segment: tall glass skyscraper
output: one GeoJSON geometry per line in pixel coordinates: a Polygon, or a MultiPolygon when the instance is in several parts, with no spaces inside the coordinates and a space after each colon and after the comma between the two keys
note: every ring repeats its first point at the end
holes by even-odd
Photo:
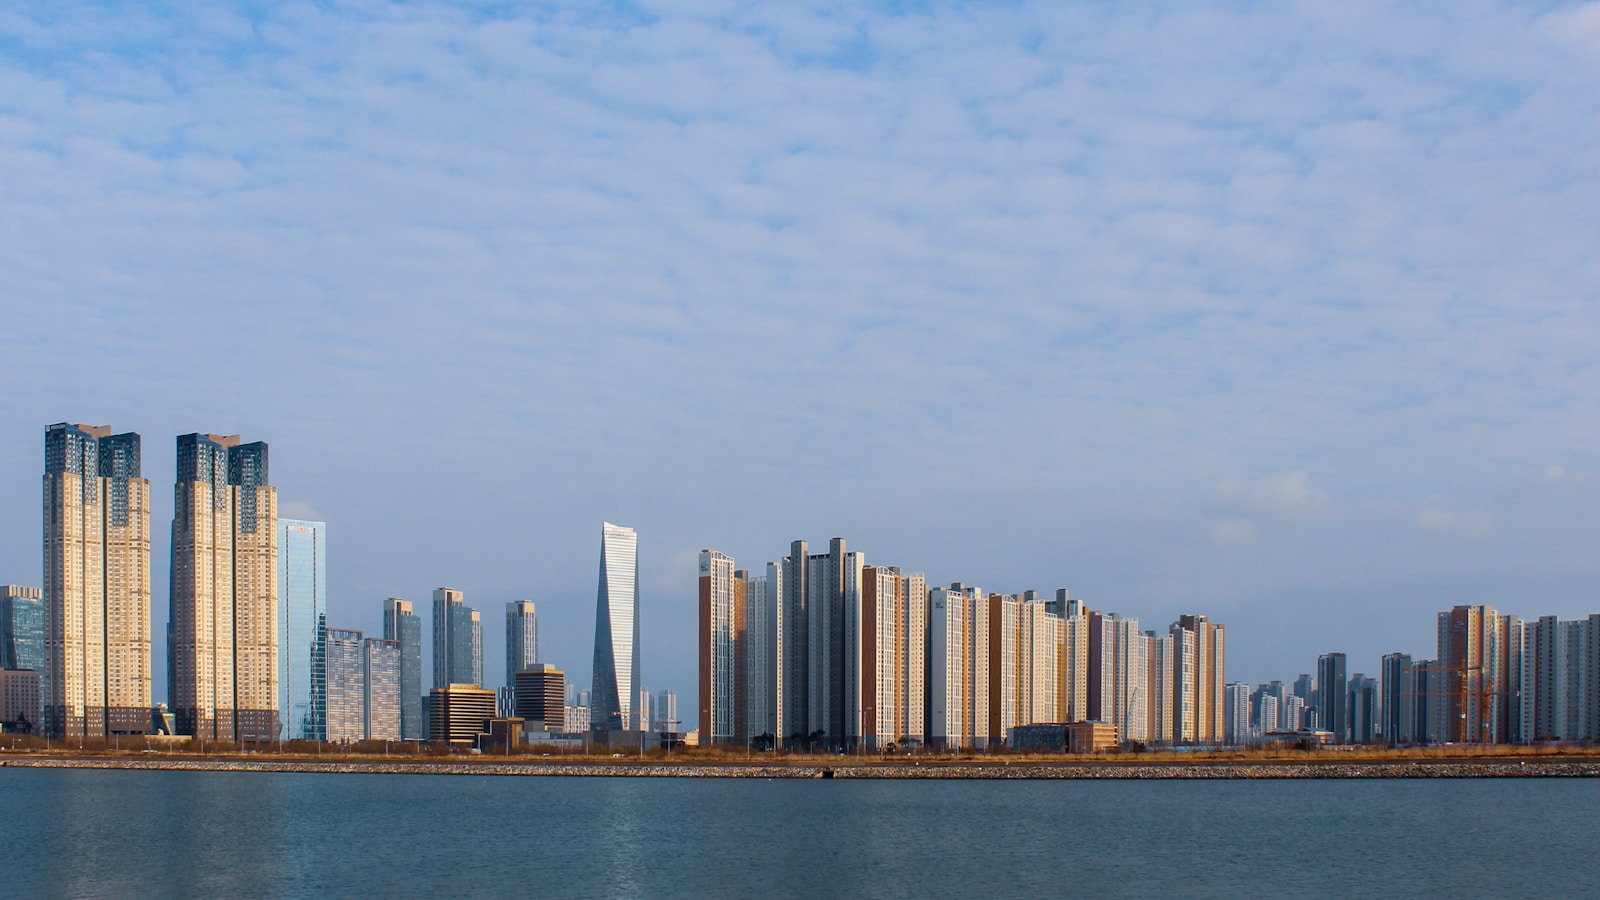
{"type": "Polygon", "coordinates": [[[421,623],[410,602],[399,598],[388,598],[384,603],[383,624],[383,638],[398,643],[398,682],[400,713],[400,737],[405,740],[421,740],[426,738],[427,723],[423,715],[421,685],[421,623]]]}
{"type": "Polygon", "coordinates": [[[11,585],[0,586],[0,669],[30,669],[44,674],[46,663],[45,640],[45,617],[41,588],[11,585]]]}
{"type": "Polygon", "coordinates": [[[638,645],[637,536],[632,528],[603,523],[599,575],[591,700],[591,727],[596,730],[637,730],[641,727],[633,715],[636,689],[640,683],[638,645]]]}
{"type": "Polygon", "coordinates": [[[452,684],[482,685],[481,643],[481,621],[478,611],[465,605],[462,592],[452,588],[444,587],[434,590],[433,641],[434,646],[433,669],[433,687],[445,688],[452,684]]]}
{"type": "Polygon", "coordinates": [[[291,740],[326,740],[326,684],[324,679],[326,646],[326,555],[324,522],[280,519],[279,523],[280,663],[280,708],[283,713],[284,737],[291,740]]]}
{"type": "Polygon", "coordinates": [[[506,610],[506,676],[505,685],[509,688],[515,688],[517,672],[531,669],[538,661],[538,636],[536,614],[536,606],[532,601],[521,600],[507,603],[506,610]]]}

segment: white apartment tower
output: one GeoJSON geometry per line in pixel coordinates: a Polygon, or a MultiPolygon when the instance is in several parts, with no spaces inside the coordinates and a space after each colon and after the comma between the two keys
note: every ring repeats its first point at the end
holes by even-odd
{"type": "Polygon", "coordinates": [[[896,728],[897,740],[925,740],[926,680],[928,652],[929,596],[925,575],[921,572],[901,576],[900,592],[903,598],[902,617],[898,636],[901,643],[900,669],[900,693],[897,699],[898,722],[896,728]]]}

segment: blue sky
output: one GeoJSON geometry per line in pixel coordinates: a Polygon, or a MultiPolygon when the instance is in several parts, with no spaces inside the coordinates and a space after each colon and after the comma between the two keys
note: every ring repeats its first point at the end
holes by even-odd
{"type": "Polygon", "coordinates": [[[1343,649],[1366,672],[1390,649],[1430,654],[1434,611],[1482,601],[1524,615],[1598,612],[1600,269],[1600,3],[645,3],[590,6],[363,2],[343,4],[17,4],[0,13],[0,441],[0,581],[39,583],[38,496],[43,427],[67,419],[141,431],[156,496],[156,608],[164,615],[174,435],[199,429],[268,440],[284,512],[329,521],[331,612],[337,625],[374,629],[381,599],[458,586],[488,616],[488,672],[499,672],[503,602],[527,597],[539,603],[545,657],[587,684],[601,519],[640,531],[645,683],[693,693],[694,556],[713,546],[756,568],[799,539],[845,538],[869,560],[1006,592],[1060,587],[1161,630],[1180,612],[1203,612],[1230,626],[1229,676],[1254,681],[1311,671],[1316,653],[1343,649]]]}

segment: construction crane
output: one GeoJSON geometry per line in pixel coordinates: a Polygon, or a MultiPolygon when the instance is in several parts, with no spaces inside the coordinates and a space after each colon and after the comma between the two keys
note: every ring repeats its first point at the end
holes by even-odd
{"type": "Polygon", "coordinates": [[[1454,698],[1457,702],[1459,726],[1459,743],[1491,743],[1490,717],[1496,682],[1492,676],[1485,678],[1482,674],[1484,666],[1464,664],[1451,666],[1434,664],[1413,666],[1405,670],[1411,673],[1450,674],[1456,676],[1455,687],[1450,689],[1404,692],[1405,697],[1454,698]],[[1472,700],[1471,675],[1477,675],[1478,689],[1476,695],[1478,710],[1479,733],[1475,741],[1469,734],[1469,720],[1468,713],[1472,700]]]}

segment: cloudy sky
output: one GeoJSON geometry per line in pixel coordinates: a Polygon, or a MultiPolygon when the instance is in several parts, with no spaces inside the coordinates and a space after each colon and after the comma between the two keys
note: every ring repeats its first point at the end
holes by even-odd
{"type": "Polygon", "coordinates": [[[142,432],[154,494],[156,608],[165,620],[174,435],[204,430],[266,440],[284,513],[329,521],[331,624],[375,630],[382,598],[457,586],[487,615],[487,672],[500,673],[504,601],[538,602],[544,658],[588,684],[601,520],[639,529],[645,683],[693,696],[695,555],[713,546],[756,568],[793,540],[843,536],[869,560],[1004,592],[1059,588],[1162,630],[1180,611],[1205,613],[1229,626],[1229,677],[1253,682],[1312,670],[1316,653],[1344,649],[1359,672],[1393,649],[1431,656],[1434,612],[1477,601],[1527,616],[1600,612],[1600,154],[1600,2],[950,3],[366,3],[9,4],[0,30],[0,581],[39,584],[39,480],[44,426],[65,419],[142,432]]]}

